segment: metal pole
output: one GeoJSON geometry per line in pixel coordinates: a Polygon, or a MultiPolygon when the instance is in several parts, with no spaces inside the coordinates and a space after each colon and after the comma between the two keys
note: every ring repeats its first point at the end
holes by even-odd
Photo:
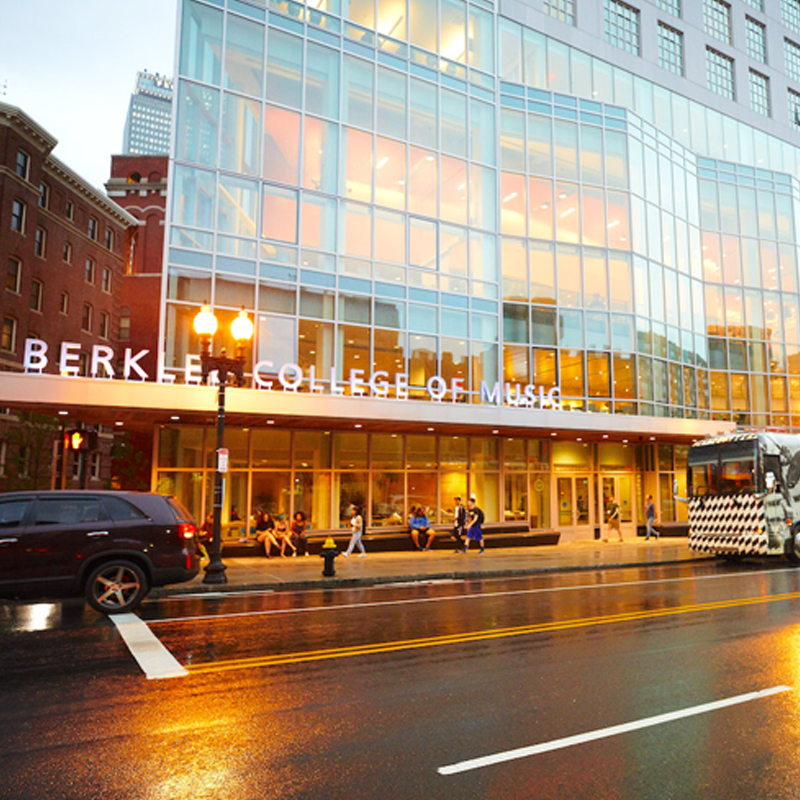
{"type": "Polygon", "coordinates": [[[209,553],[209,563],[205,569],[204,584],[227,584],[226,567],[221,559],[221,519],[223,507],[223,475],[220,469],[220,452],[224,447],[225,407],[225,389],[228,375],[227,370],[221,368],[218,372],[219,383],[218,398],[216,468],[214,482],[213,527],[211,547],[209,553]]]}

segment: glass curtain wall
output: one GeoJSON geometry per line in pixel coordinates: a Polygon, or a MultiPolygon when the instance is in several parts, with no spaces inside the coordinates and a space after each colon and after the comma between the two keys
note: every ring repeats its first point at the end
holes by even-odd
{"type": "MultiPolygon", "coordinates": [[[[453,400],[479,403],[481,382],[509,384],[508,401],[518,404],[523,386],[560,387],[565,410],[731,420],[746,426],[800,427],[800,385],[796,227],[799,196],[797,148],[495,14],[482,4],[455,0],[324,0],[314,8],[294,2],[238,3],[225,10],[201,0],[183,0],[168,269],[165,276],[166,368],[179,375],[197,345],[187,327],[199,303],[207,299],[225,316],[243,307],[258,317],[255,360],[299,364],[306,378],[296,391],[309,391],[311,369],[325,392],[332,373],[347,394],[352,369],[386,377],[379,394],[395,395],[398,375],[407,375],[410,397],[423,399],[432,376],[461,382],[453,400]]],[[[366,486],[331,473],[331,487],[345,485],[354,497],[377,492],[389,518],[398,485],[366,486]]],[[[486,493],[496,492],[488,470],[486,493]]]]}

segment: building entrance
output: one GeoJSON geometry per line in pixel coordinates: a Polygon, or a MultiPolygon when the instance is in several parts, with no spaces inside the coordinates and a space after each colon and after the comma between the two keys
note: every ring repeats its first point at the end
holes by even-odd
{"type": "Polygon", "coordinates": [[[606,475],[601,478],[601,485],[602,491],[599,499],[602,509],[602,521],[601,538],[615,539],[616,534],[610,534],[608,527],[609,510],[612,500],[616,500],[620,510],[621,531],[624,538],[633,538],[636,534],[636,523],[634,509],[633,477],[629,474],[612,476],[606,475]]]}
{"type": "Polygon", "coordinates": [[[592,496],[592,485],[591,474],[581,475],[558,476],[557,481],[556,494],[558,527],[561,534],[561,541],[588,540],[594,538],[594,518],[592,496]]]}

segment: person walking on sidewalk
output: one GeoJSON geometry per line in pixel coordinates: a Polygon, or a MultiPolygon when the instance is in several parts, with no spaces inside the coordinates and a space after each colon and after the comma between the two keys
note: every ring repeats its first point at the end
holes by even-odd
{"type": "MultiPolygon", "coordinates": [[[[608,507],[608,523],[609,529],[616,532],[619,538],[619,542],[623,541],[620,525],[620,508],[613,496],[610,500],[608,507]]],[[[603,541],[608,543],[608,538],[604,538],[603,541]]]]}
{"type": "Polygon", "coordinates": [[[656,510],[652,495],[647,495],[646,500],[645,512],[646,526],[646,542],[650,539],[651,535],[658,539],[659,535],[654,526],[655,524],[656,510]]]}
{"type": "Polygon", "coordinates": [[[455,507],[453,513],[453,530],[451,535],[456,541],[456,553],[460,553],[464,547],[464,537],[467,525],[467,509],[462,505],[460,496],[454,497],[455,507]]]}
{"type": "Polygon", "coordinates": [[[467,536],[463,551],[465,554],[468,550],[470,540],[478,542],[480,546],[479,554],[483,554],[485,550],[484,542],[482,532],[482,525],[485,519],[484,512],[477,506],[475,497],[471,496],[468,502],[469,516],[467,536]]]}
{"type": "Polygon", "coordinates": [[[351,517],[350,521],[352,533],[347,549],[343,554],[345,557],[349,557],[353,551],[354,547],[358,546],[361,552],[358,557],[364,557],[366,552],[361,539],[363,531],[363,520],[359,508],[353,504],[351,512],[351,517]]]}

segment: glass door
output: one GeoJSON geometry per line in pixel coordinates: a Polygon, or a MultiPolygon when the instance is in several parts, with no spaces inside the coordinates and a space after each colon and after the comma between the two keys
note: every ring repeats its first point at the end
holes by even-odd
{"type": "Polygon", "coordinates": [[[612,501],[618,504],[620,511],[620,529],[624,539],[636,539],[636,522],[633,498],[633,475],[626,474],[615,476],[603,476],[602,481],[602,538],[613,540],[617,538],[615,532],[609,530],[608,521],[612,501]]]}
{"type": "Polygon", "coordinates": [[[586,540],[594,538],[591,493],[591,481],[589,475],[572,475],[557,477],[556,497],[558,506],[557,513],[557,519],[562,541],[586,540]]]}

